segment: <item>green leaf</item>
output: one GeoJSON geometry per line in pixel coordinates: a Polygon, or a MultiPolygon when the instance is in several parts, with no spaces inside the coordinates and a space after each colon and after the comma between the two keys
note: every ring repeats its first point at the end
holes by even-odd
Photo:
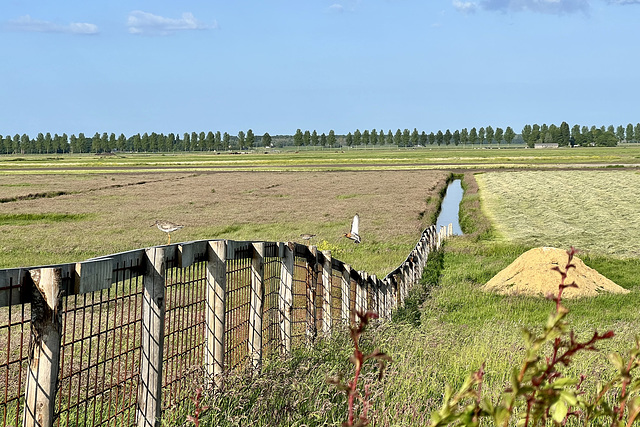
{"type": "Polygon", "coordinates": [[[453,393],[453,391],[451,387],[447,384],[446,383],[443,399],[443,406],[449,405],[448,404],[449,402],[453,393]]]}
{"type": "Polygon", "coordinates": [[[486,396],[484,396],[481,401],[479,405],[482,410],[489,414],[494,414],[496,411],[493,404],[490,399],[486,396]]]}
{"type": "Polygon", "coordinates": [[[577,384],[577,380],[573,378],[564,377],[556,380],[553,383],[554,388],[560,388],[565,387],[569,385],[572,385],[577,384]]]}
{"type": "Polygon", "coordinates": [[[518,369],[514,368],[511,373],[511,385],[515,394],[517,394],[519,387],[520,389],[520,384],[518,379],[519,373],[518,369]]]}
{"type": "Polygon", "coordinates": [[[575,406],[578,402],[578,401],[575,395],[572,391],[564,390],[563,389],[560,393],[560,398],[569,405],[571,406],[575,406]]]}
{"type": "Polygon", "coordinates": [[[628,407],[629,413],[637,413],[640,409],[640,396],[636,396],[631,399],[630,399],[628,403],[628,407]]]}
{"type": "Polygon", "coordinates": [[[559,423],[561,423],[565,418],[567,414],[568,410],[566,403],[562,400],[560,400],[557,402],[550,408],[552,412],[552,416],[553,420],[559,423]]]}
{"type": "Polygon", "coordinates": [[[511,415],[507,409],[503,407],[498,407],[496,409],[494,417],[495,425],[499,426],[500,425],[504,425],[507,420],[509,420],[511,415]]]}
{"type": "Polygon", "coordinates": [[[609,359],[618,370],[622,371],[624,367],[624,363],[622,357],[619,353],[610,353],[608,356],[609,359]]]}

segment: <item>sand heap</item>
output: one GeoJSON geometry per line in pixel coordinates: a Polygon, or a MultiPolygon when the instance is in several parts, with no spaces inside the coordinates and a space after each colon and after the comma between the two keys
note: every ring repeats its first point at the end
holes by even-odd
{"type": "MultiPolygon", "coordinates": [[[[481,288],[484,290],[494,292],[504,295],[516,295],[545,296],[550,294],[557,295],[561,277],[557,271],[551,270],[555,266],[559,266],[563,271],[568,259],[567,251],[561,249],[548,247],[541,247],[532,249],[519,256],[515,261],[495,276],[481,288]]],[[[574,256],[572,263],[577,267],[570,270],[564,283],[568,284],[574,281],[579,288],[566,288],[563,292],[563,298],[572,298],[596,296],[602,292],[619,293],[628,293],[628,291],[584,264],[578,257],[574,256]]]]}

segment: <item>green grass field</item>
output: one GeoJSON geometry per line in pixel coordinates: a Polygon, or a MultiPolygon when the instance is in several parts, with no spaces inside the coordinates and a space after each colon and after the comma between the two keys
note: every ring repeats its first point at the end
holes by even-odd
{"type": "Polygon", "coordinates": [[[29,174],[31,169],[38,169],[43,173],[101,173],[132,168],[140,172],[151,172],[160,170],[181,171],[197,169],[201,171],[222,169],[250,171],[258,169],[267,170],[336,170],[424,169],[479,168],[489,167],[498,168],[556,167],[561,164],[577,166],[582,165],[640,165],[640,146],[605,148],[546,149],[542,150],[493,146],[489,149],[432,146],[420,148],[381,149],[345,148],[336,149],[260,150],[245,154],[215,153],[169,153],[137,154],[124,153],[110,156],[88,154],[64,155],[0,155],[0,174],[29,174]]]}

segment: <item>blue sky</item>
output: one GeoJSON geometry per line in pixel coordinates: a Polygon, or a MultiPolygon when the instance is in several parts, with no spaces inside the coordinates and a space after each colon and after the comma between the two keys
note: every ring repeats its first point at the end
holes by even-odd
{"type": "Polygon", "coordinates": [[[196,1],[136,0],[85,1],[3,0],[0,12],[0,48],[3,65],[0,69],[0,134],[77,133],[113,132],[118,134],[220,131],[233,134],[250,129],[257,135],[293,134],[297,128],[342,134],[359,129],[416,129],[428,132],[486,126],[520,129],[526,124],[626,125],[640,122],[640,0],[348,0],[196,1]]]}

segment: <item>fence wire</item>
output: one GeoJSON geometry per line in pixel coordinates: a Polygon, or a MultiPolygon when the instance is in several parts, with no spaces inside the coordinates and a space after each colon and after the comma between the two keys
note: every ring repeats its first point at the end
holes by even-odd
{"type": "Polygon", "coordinates": [[[264,272],[264,298],[262,327],[263,339],[263,357],[267,357],[278,354],[282,351],[282,340],[280,334],[280,313],[279,309],[280,295],[281,261],[277,256],[278,245],[274,243],[267,243],[265,247],[264,272]]]}
{"type": "Polygon", "coordinates": [[[331,315],[333,322],[341,322],[342,310],[342,272],[333,268],[331,278],[331,315]]]}
{"type": "MultiPolygon", "coordinates": [[[[206,265],[203,254],[196,258],[203,260],[185,268],[171,268],[167,270],[165,282],[165,328],[163,358],[163,405],[163,410],[178,405],[191,395],[197,386],[197,379],[203,378],[206,317],[206,265]]],[[[172,260],[168,260],[167,265],[174,264],[172,260]]]]}
{"type": "Polygon", "coordinates": [[[292,346],[299,346],[306,344],[307,318],[307,292],[310,276],[311,278],[311,266],[307,264],[306,259],[301,257],[295,257],[294,263],[293,286],[292,292],[293,298],[293,303],[291,311],[291,330],[292,346]]]}
{"type": "Polygon", "coordinates": [[[90,293],[63,298],[62,329],[59,379],[56,405],[57,415],[54,426],[64,426],[124,425],[134,423],[139,374],[142,290],[142,280],[138,277],[139,265],[117,265],[113,271],[115,284],[111,288],[90,293]]]}
{"type": "Polygon", "coordinates": [[[235,258],[227,261],[226,285],[225,330],[224,336],[225,344],[225,368],[232,370],[248,368],[248,356],[249,318],[251,283],[251,268],[253,249],[252,244],[248,244],[235,250],[235,258]]]}
{"type": "MultiPolygon", "coordinates": [[[[0,308],[0,344],[0,368],[0,419],[3,426],[13,425],[20,426],[24,402],[24,387],[26,379],[26,372],[28,365],[28,355],[30,334],[31,312],[31,303],[22,303],[0,308]]],[[[21,286],[10,278],[8,286],[0,288],[0,290],[8,291],[9,301],[13,300],[14,295],[20,291],[21,286]]]]}

